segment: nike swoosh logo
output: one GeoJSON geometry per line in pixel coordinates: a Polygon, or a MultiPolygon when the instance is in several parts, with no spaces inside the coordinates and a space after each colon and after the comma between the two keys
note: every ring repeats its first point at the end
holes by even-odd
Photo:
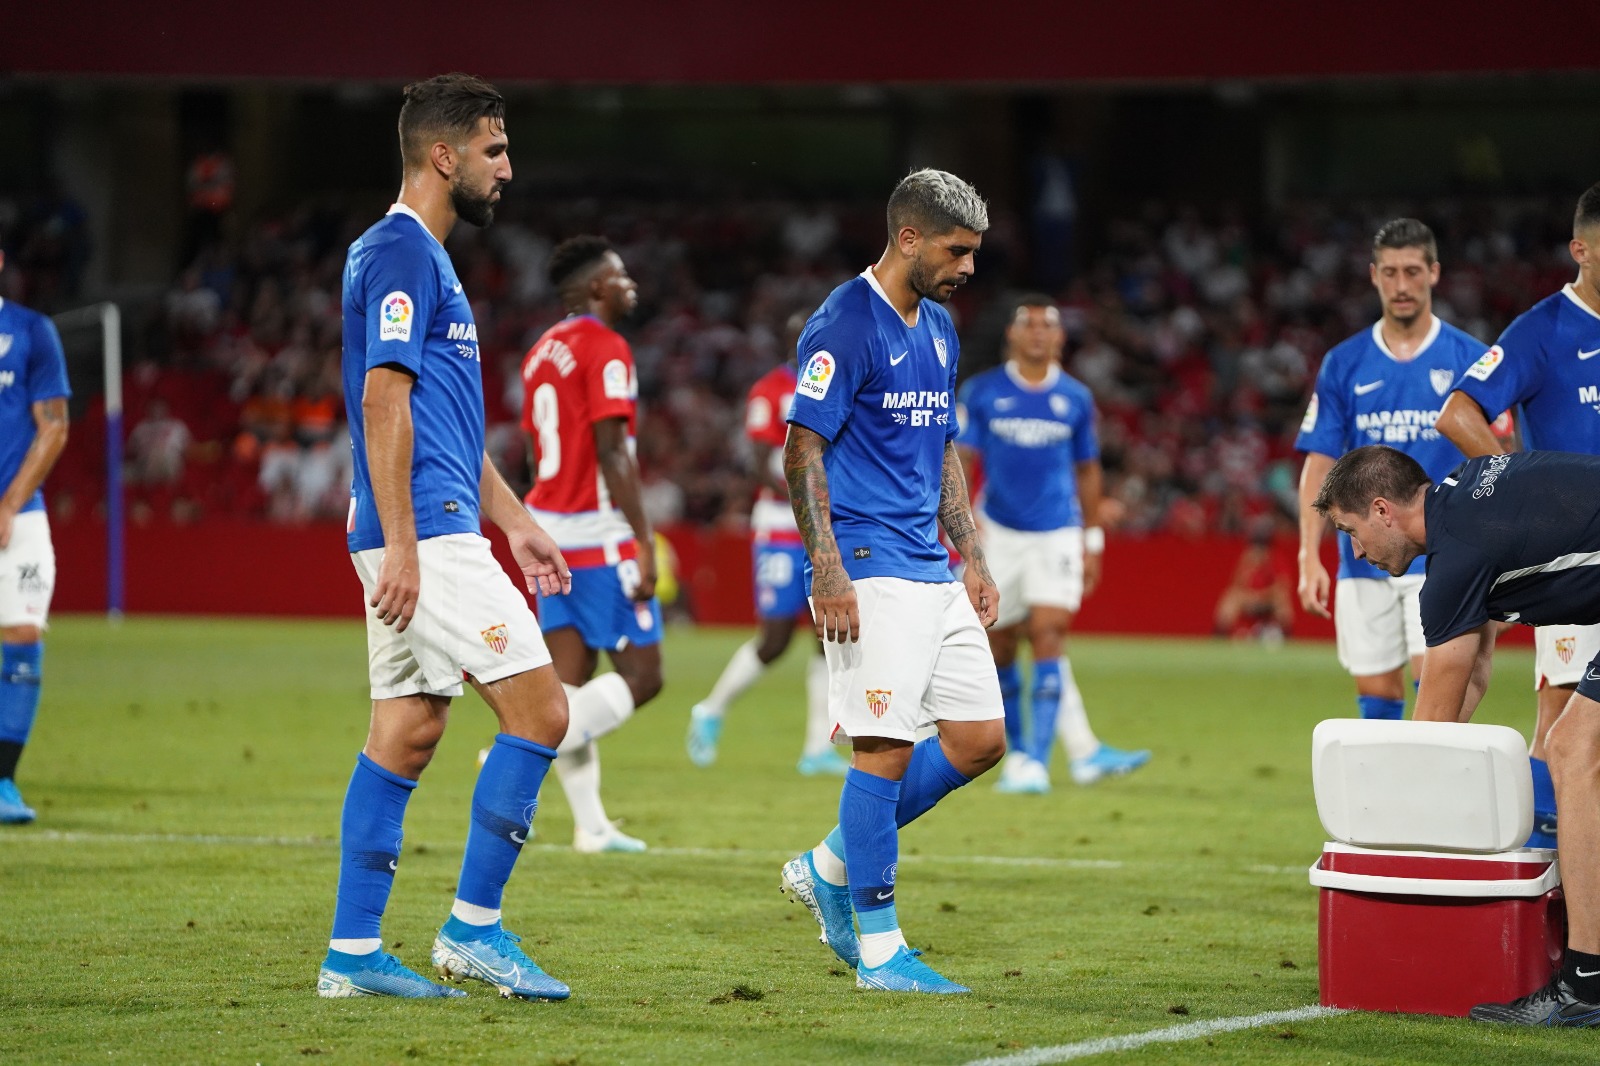
{"type": "Polygon", "coordinates": [[[456,283],[453,288],[453,292],[456,294],[460,294],[463,288],[461,283],[456,283]]]}
{"type": "Polygon", "coordinates": [[[1578,359],[1582,360],[1586,360],[1600,354],[1600,348],[1596,348],[1596,349],[1588,351],[1579,350],[1577,354],[1578,359]]]}
{"type": "MultiPolygon", "coordinates": [[[[1538,831],[1544,834],[1554,836],[1558,834],[1558,823],[1554,822],[1545,822],[1538,825],[1538,831]]],[[[1600,975],[1600,970],[1595,972],[1600,975]]]]}
{"type": "Polygon", "coordinates": [[[396,860],[391,860],[389,864],[389,869],[392,873],[397,871],[397,864],[396,860]]]}
{"type": "Polygon", "coordinates": [[[881,901],[890,898],[893,894],[892,888],[890,891],[877,893],[876,898],[881,901]]]}
{"type": "Polygon", "coordinates": [[[515,832],[511,832],[509,835],[511,841],[519,846],[526,843],[526,837],[515,832]]]}
{"type": "Polygon", "coordinates": [[[890,357],[889,361],[892,366],[896,366],[908,356],[910,350],[905,350],[897,357],[890,357]]]}
{"type": "Polygon", "coordinates": [[[1383,385],[1383,380],[1364,385],[1357,385],[1353,388],[1356,396],[1363,396],[1375,390],[1383,385]]]}
{"type": "Polygon", "coordinates": [[[1575,967],[1575,974],[1580,977],[1588,977],[1600,975],[1600,969],[1593,971],[1585,971],[1580,968],[1582,967],[1575,967]]]}

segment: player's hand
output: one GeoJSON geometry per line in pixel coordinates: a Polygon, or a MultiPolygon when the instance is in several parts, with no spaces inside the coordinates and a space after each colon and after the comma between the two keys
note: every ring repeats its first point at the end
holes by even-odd
{"type": "Polygon", "coordinates": [[[415,613],[420,590],[420,571],[415,541],[408,544],[389,545],[385,548],[369,605],[373,608],[377,616],[385,625],[394,627],[396,632],[402,632],[407,628],[415,613]]]}
{"type": "Polygon", "coordinates": [[[1104,554],[1099,552],[1091,553],[1086,552],[1083,557],[1083,597],[1089,597],[1100,583],[1104,554]]]}
{"type": "Polygon", "coordinates": [[[1328,605],[1330,586],[1329,574],[1319,559],[1302,557],[1300,561],[1297,591],[1302,608],[1313,615],[1324,618],[1332,618],[1328,605]]]}
{"type": "Polygon", "coordinates": [[[552,538],[541,527],[531,523],[507,535],[514,559],[523,574],[528,592],[546,595],[567,594],[571,588],[571,575],[562,553],[552,538]]]}
{"type": "Polygon", "coordinates": [[[653,546],[641,543],[638,547],[638,582],[629,594],[632,601],[641,603],[647,602],[654,596],[658,577],[657,565],[653,546]]]}
{"type": "Polygon", "coordinates": [[[969,599],[984,629],[992,627],[997,620],[1000,597],[997,587],[989,573],[986,562],[981,555],[967,561],[962,577],[969,599]]]}
{"type": "Polygon", "coordinates": [[[856,595],[851,580],[842,567],[837,565],[814,573],[812,584],[812,612],[815,631],[819,640],[856,643],[859,639],[860,622],[856,595]]]}

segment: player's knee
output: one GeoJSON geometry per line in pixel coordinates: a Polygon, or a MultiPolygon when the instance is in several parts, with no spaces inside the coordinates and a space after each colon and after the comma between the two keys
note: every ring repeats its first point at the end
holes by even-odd
{"type": "Polygon", "coordinates": [[[1545,740],[1545,748],[1552,775],[1558,784],[1586,778],[1600,778],[1600,715],[1589,713],[1575,715],[1569,712],[1552,725],[1545,740]]]}
{"type": "Polygon", "coordinates": [[[619,670],[633,697],[635,707],[640,707],[655,697],[660,691],[663,685],[663,674],[661,664],[658,657],[656,660],[632,665],[627,671],[619,670]]]}
{"type": "Polygon", "coordinates": [[[1006,753],[1006,744],[1003,722],[997,721],[990,724],[992,728],[968,731],[962,737],[961,761],[969,771],[968,776],[978,776],[999,763],[1006,753]]]}
{"type": "Polygon", "coordinates": [[[769,665],[783,654],[789,644],[792,630],[770,630],[764,629],[756,649],[757,657],[763,665],[769,665]]]}

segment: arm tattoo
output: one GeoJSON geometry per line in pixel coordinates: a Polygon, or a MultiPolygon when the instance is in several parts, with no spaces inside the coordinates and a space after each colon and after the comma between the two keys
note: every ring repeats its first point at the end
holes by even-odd
{"type": "Polygon", "coordinates": [[[953,443],[947,443],[944,454],[938,520],[952,544],[985,581],[991,581],[984,553],[980,545],[967,491],[966,482],[958,453],[953,443]]]}
{"type": "Polygon", "coordinates": [[[784,468],[792,506],[805,548],[813,566],[813,594],[818,596],[835,594],[847,590],[849,585],[831,523],[831,501],[826,472],[823,463],[824,440],[819,434],[794,424],[789,431],[784,450],[784,468]]]}

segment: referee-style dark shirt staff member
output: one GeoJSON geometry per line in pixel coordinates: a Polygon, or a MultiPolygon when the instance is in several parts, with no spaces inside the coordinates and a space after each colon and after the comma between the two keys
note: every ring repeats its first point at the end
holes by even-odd
{"type": "MultiPolygon", "coordinates": [[[[1469,720],[1487,687],[1498,622],[1533,624],[1600,624],[1600,456],[1550,452],[1526,452],[1469,459],[1435,486],[1415,460],[1394,449],[1375,444],[1348,452],[1330,471],[1313,506],[1352,538],[1356,554],[1392,574],[1401,575],[1416,557],[1426,555],[1427,578],[1420,595],[1426,647],[1415,719],[1449,722],[1469,720]]],[[[1561,818],[1560,856],[1569,917],[1568,945],[1562,971],[1549,985],[1511,1003],[1473,1007],[1472,1018],[1506,1023],[1600,1027],[1600,658],[1596,658],[1546,740],[1561,818]]]]}

